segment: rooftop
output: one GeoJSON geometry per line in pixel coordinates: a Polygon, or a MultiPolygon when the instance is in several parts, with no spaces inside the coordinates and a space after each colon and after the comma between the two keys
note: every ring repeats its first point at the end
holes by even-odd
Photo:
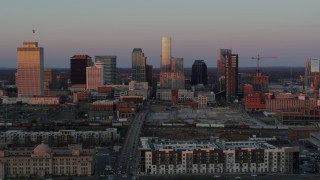
{"type": "Polygon", "coordinates": [[[133,52],[142,52],[142,49],[140,48],[135,48],[134,47],[133,52]]]}
{"type": "Polygon", "coordinates": [[[174,141],[167,139],[162,139],[155,137],[141,137],[140,139],[141,145],[141,149],[156,151],[170,150],[183,151],[206,150],[213,150],[217,149],[224,150],[248,149],[276,149],[278,148],[270,144],[265,141],[241,141],[221,142],[217,141],[215,144],[215,142],[207,141],[174,141]]]}
{"type": "Polygon", "coordinates": [[[224,142],[224,147],[223,149],[227,150],[244,149],[276,149],[276,147],[264,141],[234,141],[232,142],[224,142]]]}

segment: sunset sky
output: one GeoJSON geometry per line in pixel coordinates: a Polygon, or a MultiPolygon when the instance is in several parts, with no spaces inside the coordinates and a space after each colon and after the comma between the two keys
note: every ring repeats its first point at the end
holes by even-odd
{"type": "Polygon", "coordinates": [[[168,36],[172,37],[172,56],[177,57],[183,57],[185,61],[185,67],[190,67],[195,59],[203,59],[209,67],[216,67],[219,48],[232,48],[234,53],[239,54],[239,66],[255,66],[256,62],[250,58],[258,54],[262,56],[275,56],[279,58],[261,61],[261,66],[304,66],[307,57],[320,57],[320,0],[226,0],[222,1],[208,0],[86,0],[57,0],[51,1],[37,0],[1,1],[0,12],[0,67],[7,67],[16,68],[16,48],[22,45],[22,41],[38,41],[40,46],[44,47],[45,59],[45,67],[64,67],[69,68],[69,58],[75,54],[87,54],[93,57],[97,55],[117,55],[117,67],[131,67],[131,53],[133,48],[141,48],[148,58],[147,62],[155,67],[159,67],[161,50],[161,36],[168,36]],[[31,33],[34,28],[36,33],[31,33]]]}

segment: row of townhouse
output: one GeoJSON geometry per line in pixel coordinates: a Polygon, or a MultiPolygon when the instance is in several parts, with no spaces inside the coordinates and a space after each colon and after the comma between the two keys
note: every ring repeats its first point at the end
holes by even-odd
{"type": "Polygon", "coordinates": [[[55,132],[46,132],[42,131],[38,132],[28,132],[20,130],[11,130],[4,132],[0,133],[0,143],[4,144],[10,147],[19,146],[33,146],[43,142],[52,146],[65,146],[69,144],[77,144],[81,143],[85,146],[106,145],[119,140],[120,139],[120,135],[116,128],[108,128],[104,131],[84,131],[66,130],[62,130],[55,132]]]}
{"type": "Polygon", "coordinates": [[[228,173],[296,173],[299,169],[299,148],[295,147],[278,148],[263,141],[250,141],[228,142],[216,142],[218,143],[206,142],[178,141],[162,140],[155,138],[141,138],[140,157],[140,174],[193,174],[228,173]]]}

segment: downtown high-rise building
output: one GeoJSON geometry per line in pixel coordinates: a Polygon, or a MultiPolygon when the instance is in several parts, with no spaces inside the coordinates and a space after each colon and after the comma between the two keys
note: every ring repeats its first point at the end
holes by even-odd
{"type": "Polygon", "coordinates": [[[134,48],[132,52],[132,80],[138,82],[146,82],[146,59],[147,59],[142,51],[142,49],[140,48],[134,48]]]}
{"type": "Polygon", "coordinates": [[[115,56],[95,56],[95,62],[101,62],[103,64],[103,68],[104,84],[113,85],[115,85],[117,82],[117,68],[116,64],[117,64],[116,58],[118,58],[115,56]]]}
{"type": "Polygon", "coordinates": [[[304,84],[303,89],[304,87],[304,92],[310,97],[316,97],[316,99],[319,95],[320,81],[319,77],[320,73],[320,67],[319,69],[320,63],[320,62],[319,58],[313,58],[309,57],[306,61],[305,74],[303,78],[304,78],[304,84]]]}
{"type": "Polygon", "coordinates": [[[70,82],[72,87],[78,87],[85,88],[86,86],[86,68],[91,66],[92,64],[92,60],[90,56],[86,55],[75,55],[70,58],[70,82]]]}
{"type": "Polygon", "coordinates": [[[208,84],[207,67],[206,62],[205,64],[204,60],[195,60],[192,66],[191,84],[191,85],[195,85],[200,84],[206,85],[208,84]]]}
{"type": "Polygon", "coordinates": [[[146,68],[146,82],[148,82],[148,86],[153,86],[153,66],[152,65],[148,65],[147,63],[146,68]]]}
{"type": "Polygon", "coordinates": [[[219,91],[225,91],[226,89],[225,79],[226,77],[225,70],[226,58],[232,54],[232,50],[230,49],[219,49],[217,65],[217,79],[219,83],[219,91]]]}
{"type": "Polygon", "coordinates": [[[171,78],[170,80],[171,72],[171,38],[169,37],[162,37],[162,49],[160,67],[160,87],[167,88],[171,88],[171,78]]]}
{"type": "Polygon", "coordinates": [[[90,67],[86,67],[86,89],[89,90],[97,90],[99,86],[102,86],[104,82],[103,71],[103,63],[99,62],[95,62],[95,65],[90,67]]]}
{"type": "Polygon", "coordinates": [[[170,75],[171,83],[171,89],[185,89],[185,84],[184,67],[183,58],[172,58],[171,63],[171,77],[170,75]]]}
{"type": "Polygon", "coordinates": [[[225,75],[226,93],[226,100],[229,101],[235,99],[238,94],[238,54],[232,54],[226,56],[225,69],[225,75]]]}
{"type": "Polygon", "coordinates": [[[44,95],[49,95],[51,86],[53,81],[52,73],[52,69],[48,68],[45,68],[44,71],[44,95]]]}
{"type": "Polygon", "coordinates": [[[160,86],[161,88],[174,89],[183,89],[185,88],[185,84],[184,82],[185,80],[183,62],[183,58],[175,58],[171,56],[171,38],[169,37],[162,37],[162,50],[160,66],[160,86]]]}
{"type": "Polygon", "coordinates": [[[44,67],[44,57],[43,48],[38,46],[38,42],[23,42],[23,46],[17,48],[17,64],[16,83],[19,97],[23,96],[44,95],[44,73],[43,75],[44,67]]]}

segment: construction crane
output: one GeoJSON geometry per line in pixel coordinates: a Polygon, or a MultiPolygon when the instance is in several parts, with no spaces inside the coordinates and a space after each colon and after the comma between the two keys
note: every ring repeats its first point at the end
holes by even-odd
{"type": "Polygon", "coordinates": [[[253,59],[257,60],[257,75],[259,76],[260,75],[259,66],[259,61],[262,59],[276,58],[278,58],[273,56],[267,57],[262,57],[258,54],[257,56],[250,58],[253,59]]]}

